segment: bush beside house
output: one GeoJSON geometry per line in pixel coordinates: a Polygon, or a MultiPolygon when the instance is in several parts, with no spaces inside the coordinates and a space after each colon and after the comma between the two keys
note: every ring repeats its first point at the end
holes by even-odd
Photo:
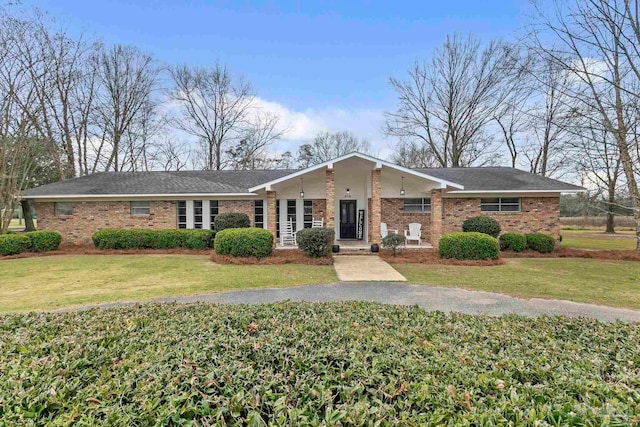
{"type": "Polygon", "coordinates": [[[268,256],[272,253],[274,241],[272,233],[267,230],[260,228],[229,228],[217,233],[214,242],[214,248],[217,254],[222,255],[228,255],[236,257],[251,257],[262,258],[268,256]]]}
{"type": "Polygon", "coordinates": [[[331,252],[332,246],[334,241],[335,233],[333,229],[322,227],[317,228],[308,228],[300,230],[296,234],[296,239],[299,249],[303,251],[310,257],[315,258],[329,256],[331,252]]]}
{"type": "Polygon", "coordinates": [[[484,215],[469,218],[463,222],[462,228],[463,232],[474,232],[483,233],[491,236],[495,238],[499,236],[501,229],[499,222],[495,219],[488,216],[484,215]]]}
{"type": "Polygon", "coordinates": [[[251,226],[251,222],[249,216],[243,213],[223,213],[216,216],[214,223],[214,227],[217,232],[232,228],[248,228],[251,226]]]}
{"type": "Polygon", "coordinates": [[[171,249],[175,248],[198,249],[204,249],[212,247],[215,232],[210,230],[196,229],[162,229],[154,230],[132,229],[104,229],[93,233],[92,238],[95,247],[99,249],[171,249]]]}
{"type": "Polygon", "coordinates": [[[474,232],[458,232],[443,236],[439,243],[439,254],[441,258],[450,258],[464,260],[472,260],[495,259],[499,258],[499,251],[500,247],[497,239],[484,233],[474,232]]]}
{"type": "Polygon", "coordinates": [[[524,235],[526,238],[527,248],[542,253],[550,253],[554,251],[555,245],[555,239],[551,235],[540,233],[532,233],[524,235]]]}
{"type": "Polygon", "coordinates": [[[386,235],[382,240],[383,247],[387,249],[391,249],[394,257],[396,256],[399,247],[400,247],[405,243],[406,239],[404,235],[393,233],[386,235]]]}
{"type": "Polygon", "coordinates": [[[30,240],[30,250],[34,252],[45,252],[57,250],[61,242],[62,238],[60,234],[56,232],[43,230],[41,231],[35,231],[24,233],[30,240]]]}
{"type": "Polygon", "coordinates": [[[515,233],[505,233],[499,237],[500,249],[504,251],[507,250],[516,252],[520,252],[526,249],[527,245],[527,240],[525,236],[521,234],[515,233]]]}
{"type": "Polygon", "coordinates": [[[0,235],[0,255],[16,255],[22,252],[28,251],[31,246],[31,241],[29,237],[24,234],[7,234],[3,235],[0,235]]]}

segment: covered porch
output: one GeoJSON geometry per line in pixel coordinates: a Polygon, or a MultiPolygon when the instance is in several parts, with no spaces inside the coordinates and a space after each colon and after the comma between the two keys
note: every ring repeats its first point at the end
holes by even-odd
{"type": "Polygon", "coordinates": [[[335,230],[335,242],[343,248],[369,248],[372,243],[380,243],[386,229],[403,235],[412,229],[411,237],[420,239],[409,241],[406,247],[410,249],[431,248],[439,241],[442,212],[442,190],[454,184],[359,153],[354,153],[294,173],[250,189],[250,191],[263,195],[266,200],[267,227],[275,236],[278,248],[297,247],[291,236],[304,228],[321,225],[335,230]],[[415,224],[419,224],[417,234],[415,224]]]}

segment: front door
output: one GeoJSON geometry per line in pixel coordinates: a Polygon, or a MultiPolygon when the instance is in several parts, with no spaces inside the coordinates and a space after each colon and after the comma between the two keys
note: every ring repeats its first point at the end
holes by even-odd
{"type": "Polygon", "coordinates": [[[356,200],[340,200],[340,239],[355,239],[357,234],[356,233],[356,213],[357,211],[356,200]]]}

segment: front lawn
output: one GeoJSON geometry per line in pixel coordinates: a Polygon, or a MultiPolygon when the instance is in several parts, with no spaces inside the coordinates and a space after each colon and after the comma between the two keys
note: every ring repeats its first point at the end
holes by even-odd
{"type": "Polygon", "coordinates": [[[41,257],[0,261],[0,311],[47,310],[65,307],[116,301],[141,301],[157,298],[248,288],[271,287],[281,287],[305,284],[332,282],[337,280],[333,266],[285,265],[261,265],[257,266],[221,265],[212,263],[208,256],[184,255],[76,255],[41,257]]]}
{"type": "Polygon", "coordinates": [[[579,249],[604,250],[634,250],[636,246],[635,232],[627,230],[620,230],[613,234],[608,234],[604,233],[603,229],[562,229],[561,234],[563,239],[560,246],[565,247],[579,249]]]}
{"type": "Polygon", "coordinates": [[[466,266],[412,264],[397,264],[393,266],[411,282],[435,286],[458,287],[475,290],[498,292],[520,297],[530,298],[534,297],[549,298],[596,304],[640,309],[640,262],[630,261],[608,261],[592,259],[564,258],[516,258],[504,260],[505,265],[480,267],[466,266]]]}
{"type": "Polygon", "coordinates": [[[426,312],[418,308],[359,303],[318,304],[285,302],[277,304],[242,306],[198,305],[156,305],[52,314],[17,314],[0,316],[0,425],[108,425],[117,426],[184,425],[316,426],[555,425],[634,425],[640,416],[640,324],[602,323],[594,320],[553,317],[529,318],[507,316],[499,318],[426,312]]]}

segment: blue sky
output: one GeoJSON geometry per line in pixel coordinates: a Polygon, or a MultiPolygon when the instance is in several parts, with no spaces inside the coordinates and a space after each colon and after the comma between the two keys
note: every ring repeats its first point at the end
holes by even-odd
{"type": "Polygon", "coordinates": [[[415,59],[428,59],[432,50],[442,42],[448,33],[471,33],[485,40],[496,37],[510,40],[523,25],[529,5],[528,0],[440,1],[273,1],[269,2],[149,0],[24,0],[23,5],[39,7],[72,33],[83,32],[100,38],[106,42],[137,45],[167,64],[184,63],[207,66],[218,60],[253,83],[254,89],[260,98],[286,109],[286,113],[316,123],[306,131],[311,132],[319,127],[331,129],[345,128],[371,140],[381,148],[388,143],[380,134],[384,110],[394,109],[395,98],[387,83],[389,76],[401,76],[415,59]]]}

